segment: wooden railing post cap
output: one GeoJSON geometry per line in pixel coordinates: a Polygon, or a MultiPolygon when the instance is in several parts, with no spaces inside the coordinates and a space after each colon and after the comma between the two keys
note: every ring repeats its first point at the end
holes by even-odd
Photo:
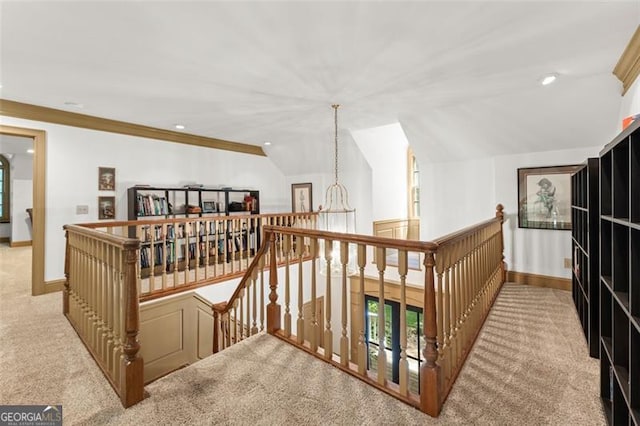
{"type": "Polygon", "coordinates": [[[496,217],[498,217],[502,219],[504,219],[504,214],[503,209],[504,211],[504,206],[501,204],[497,204],[496,209],[496,217]]]}

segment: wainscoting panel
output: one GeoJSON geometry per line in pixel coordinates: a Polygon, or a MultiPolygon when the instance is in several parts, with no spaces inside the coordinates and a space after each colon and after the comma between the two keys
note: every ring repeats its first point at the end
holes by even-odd
{"type": "Polygon", "coordinates": [[[142,305],[140,311],[140,332],[139,337],[141,345],[141,355],[144,361],[144,381],[147,383],[181,367],[189,364],[196,360],[195,352],[196,348],[196,319],[193,292],[184,295],[147,303],[142,305]]]}

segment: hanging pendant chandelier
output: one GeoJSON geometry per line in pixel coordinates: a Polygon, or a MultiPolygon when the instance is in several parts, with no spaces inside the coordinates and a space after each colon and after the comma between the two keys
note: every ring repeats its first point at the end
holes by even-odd
{"type": "MultiPolygon", "coordinates": [[[[339,176],[338,121],[338,109],[340,105],[335,104],[331,106],[334,110],[334,173],[335,181],[327,189],[325,193],[325,204],[319,212],[320,223],[321,229],[332,232],[347,233],[356,233],[356,218],[355,214],[356,210],[349,205],[349,195],[347,189],[339,180],[339,176]]],[[[342,275],[342,267],[339,242],[334,241],[331,253],[331,276],[337,276],[342,275]]],[[[347,274],[352,276],[356,271],[355,247],[352,243],[349,247],[349,252],[347,268],[347,274]]],[[[321,259],[320,272],[325,275],[327,267],[325,256],[324,244],[321,244],[320,250],[321,259]]]]}

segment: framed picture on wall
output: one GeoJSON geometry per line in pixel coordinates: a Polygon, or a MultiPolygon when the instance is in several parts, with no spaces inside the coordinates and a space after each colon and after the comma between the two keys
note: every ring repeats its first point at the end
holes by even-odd
{"type": "Polygon", "coordinates": [[[115,219],[115,197],[111,196],[99,196],[98,199],[98,219],[101,220],[115,219]]]}
{"type": "Polygon", "coordinates": [[[571,230],[571,176],[582,166],[578,165],[567,165],[565,166],[556,166],[518,169],[518,226],[521,228],[571,230]]]}
{"type": "Polygon", "coordinates": [[[115,191],[115,168],[99,167],[99,174],[98,178],[99,184],[99,191],[115,191]]]}
{"type": "Polygon", "coordinates": [[[292,193],[292,212],[297,213],[306,212],[310,212],[313,210],[312,195],[312,183],[296,183],[292,185],[291,191],[292,193]]]}

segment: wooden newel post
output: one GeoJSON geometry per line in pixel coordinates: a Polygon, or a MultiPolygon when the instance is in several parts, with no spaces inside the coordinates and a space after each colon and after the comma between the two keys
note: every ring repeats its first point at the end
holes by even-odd
{"type": "Polygon", "coordinates": [[[69,299],[70,285],[69,281],[70,257],[69,231],[65,226],[65,238],[66,242],[65,251],[65,260],[64,267],[65,281],[63,291],[63,314],[69,314],[69,299]]]}
{"type": "Polygon", "coordinates": [[[420,369],[420,405],[422,411],[434,417],[439,416],[441,395],[440,394],[441,385],[440,366],[436,364],[438,355],[436,343],[437,341],[437,330],[436,315],[434,267],[435,261],[433,252],[426,253],[424,264],[426,268],[425,279],[424,306],[425,317],[424,318],[424,330],[425,346],[423,350],[424,361],[420,369]]]}
{"type": "Polygon", "coordinates": [[[500,233],[500,250],[502,258],[502,283],[506,283],[507,267],[505,260],[504,251],[504,234],[503,230],[504,218],[504,207],[501,203],[496,206],[496,217],[500,219],[500,228],[501,226],[500,233]]]}
{"type": "Polygon", "coordinates": [[[125,315],[124,322],[125,327],[124,356],[121,361],[120,392],[121,401],[125,409],[141,401],[144,397],[143,359],[137,355],[141,346],[138,341],[139,323],[139,304],[136,275],[137,252],[139,245],[139,241],[124,244],[125,256],[124,285],[125,285],[124,298],[125,315]]]}
{"type": "Polygon", "coordinates": [[[281,328],[281,306],[276,303],[278,296],[276,291],[278,283],[277,268],[276,245],[276,238],[274,232],[269,233],[270,250],[269,279],[270,292],[269,297],[270,302],[267,306],[267,331],[269,334],[273,334],[281,328]]]}

